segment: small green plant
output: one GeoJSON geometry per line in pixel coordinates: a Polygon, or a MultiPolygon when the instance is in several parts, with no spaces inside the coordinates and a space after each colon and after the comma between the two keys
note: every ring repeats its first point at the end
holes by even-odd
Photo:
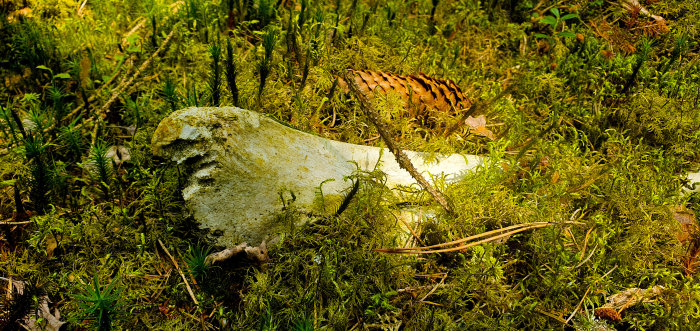
{"type": "Polygon", "coordinates": [[[309,73],[310,63],[311,53],[311,49],[310,47],[307,51],[305,59],[304,67],[302,73],[302,79],[299,87],[299,91],[303,90],[304,87],[309,73]]]}
{"type": "Polygon", "coordinates": [[[239,106],[239,91],[236,80],[237,74],[237,70],[236,63],[234,59],[234,53],[232,45],[230,39],[227,39],[227,58],[225,63],[226,65],[226,78],[228,85],[233,101],[233,106],[239,106]]]}
{"type": "Polygon", "coordinates": [[[192,275],[195,279],[200,280],[204,279],[211,268],[211,266],[206,262],[206,258],[210,251],[210,248],[205,248],[199,244],[195,246],[189,246],[187,254],[185,256],[185,262],[187,263],[188,269],[192,275]]]}
{"type": "Polygon", "coordinates": [[[101,286],[98,279],[97,275],[95,275],[93,284],[86,284],[81,290],[82,294],[73,295],[78,301],[79,312],[77,321],[86,320],[92,321],[93,328],[100,331],[107,330],[112,330],[114,321],[120,318],[120,310],[121,306],[119,302],[120,295],[121,290],[116,287],[118,281],[115,279],[106,286],[101,286]]]}
{"type": "Polygon", "coordinates": [[[210,69],[211,69],[208,84],[210,92],[210,101],[213,106],[220,106],[221,84],[221,68],[220,64],[221,52],[221,48],[218,43],[210,46],[208,50],[210,54],[212,61],[210,69]]]}
{"type": "Polygon", "coordinates": [[[191,85],[185,87],[186,93],[183,97],[182,100],[184,105],[187,106],[193,106],[198,107],[200,104],[200,98],[201,100],[200,94],[197,90],[197,88],[196,84],[189,84],[191,85]]]}
{"type": "Polygon", "coordinates": [[[12,106],[3,107],[0,103],[0,116],[4,123],[0,124],[0,128],[2,131],[4,136],[3,138],[7,143],[8,145],[14,142],[18,142],[18,138],[15,131],[12,119],[13,115],[10,108],[12,106]]]}
{"type": "Polygon", "coordinates": [[[301,5],[300,12],[298,18],[298,25],[300,29],[302,31],[307,17],[308,15],[308,0],[303,0],[301,1],[301,5]]]}
{"type": "Polygon", "coordinates": [[[104,192],[105,197],[109,197],[109,192],[112,175],[112,165],[111,160],[107,155],[107,151],[108,149],[106,144],[98,141],[91,147],[87,167],[100,188],[104,192]]]}
{"type": "Polygon", "coordinates": [[[151,45],[153,48],[157,48],[158,47],[157,40],[157,21],[155,16],[151,16],[151,20],[152,32],[150,36],[151,44],[151,45]]]}
{"type": "MultiPolygon", "coordinates": [[[[556,36],[568,38],[576,38],[576,33],[569,31],[565,31],[566,26],[565,21],[578,17],[578,13],[571,13],[561,16],[559,9],[555,8],[551,8],[550,12],[553,16],[548,15],[541,18],[540,22],[547,25],[554,31],[556,36]],[[556,32],[561,28],[561,31],[556,32]]],[[[545,34],[540,33],[536,33],[534,37],[543,38],[550,38],[550,36],[545,34]]]]}
{"type": "Polygon", "coordinates": [[[308,318],[302,318],[301,320],[297,321],[294,325],[292,329],[294,331],[313,331],[314,329],[313,322],[308,318]]]}
{"type": "Polygon", "coordinates": [[[50,86],[47,91],[47,92],[51,101],[52,106],[53,110],[54,119],[56,123],[59,123],[63,117],[66,113],[66,106],[63,101],[65,95],[61,89],[55,85],[50,86]]]}
{"type": "Polygon", "coordinates": [[[272,313],[269,307],[267,307],[266,311],[260,317],[260,318],[257,330],[262,331],[269,331],[276,330],[277,328],[276,324],[274,322],[272,313]]]}
{"type": "Polygon", "coordinates": [[[40,24],[32,20],[24,20],[20,22],[0,27],[1,28],[7,28],[5,32],[9,35],[7,47],[4,47],[0,54],[6,55],[10,59],[9,64],[19,67],[24,66],[34,67],[38,65],[45,65],[55,67],[58,61],[58,50],[52,30],[45,24],[40,24]]]}
{"type": "Polygon", "coordinates": [[[634,83],[643,65],[649,58],[651,52],[652,44],[652,40],[646,38],[642,38],[640,46],[636,58],[635,65],[633,69],[632,73],[627,80],[621,93],[623,95],[627,93],[630,89],[634,83]]]}
{"type": "Polygon", "coordinates": [[[133,100],[130,98],[126,98],[125,103],[126,112],[122,116],[129,118],[135,127],[140,128],[143,124],[143,120],[142,116],[141,105],[138,100],[133,100]]]}
{"type": "Polygon", "coordinates": [[[78,161],[82,157],[84,142],[82,134],[77,126],[77,122],[80,120],[80,116],[67,125],[60,128],[60,132],[59,137],[61,141],[67,150],[68,159],[74,161],[78,161]]]}
{"type": "Polygon", "coordinates": [[[50,75],[51,81],[51,85],[47,90],[47,94],[48,98],[51,102],[53,112],[53,116],[56,123],[60,123],[60,122],[67,112],[67,106],[64,102],[64,98],[68,95],[64,93],[62,88],[58,87],[57,79],[69,79],[71,78],[70,74],[66,72],[57,74],[53,74],[53,70],[43,65],[40,65],[35,68],[48,71],[50,75]]]}
{"type": "Polygon", "coordinates": [[[47,196],[51,186],[51,176],[52,172],[50,166],[48,152],[48,144],[44,142],[43,137],[38,134],[31,134],[24,141],[24,154],[27,160],[31,162],[30,167],[30,171],[32,176],[30,180],[30,197],[34,205],[35,210],[40,214],[44,213],[48,206],[47,196]]]}
{"type": "Polygon", "coordinates": [[[262,93],[264,89],[265,83],[271,71],[272,63],[272,57],[277,37],[277,30],[274,28],[268,28],[266,32],[263,35],[262,39],[263,39],[262,43],[264,50],[264,55],[258,64],[258,72],[260,77],[260,81],[258,93],[258,102],[260,105],[262,93]]]}
{"type": "Polygon", "coordinates": [[[397,308],[389,303],[390,298],[399,294],[395,291],[390,291],[385,293],[378,293],[371,296],[370,299],[372,303],[365,311],[365,315],[370,316],[377,314],[379,309],[387,310],[391,311],[397,308]]]}
{"type": "Polygon", "coordinates": [[[32,107],[28,114],[27,123],[26,121],[28,131],[40,133],[44,132],[44,130],[51,125],[52,119],[51,117],[47,117],[45,113],[38,109],[38,107],[32,107]]]}
{"type": "Polygon", "coordinates": [[[185,1],[187,24],[188,28],[192,31],[197,31],[202,24],[201,19],[202,21],[201,15],[202,8],[200,8],[201,3],[197,0],[189,0],[185,1]]]}
{"type": "Polygon", "coordinates": [[[689,46],[688,41],[688,35],[684,33],[677,38],[670,56],[668,60],[661,71],[662,74],[667,72],[675,62],[679,60],[683,54],[687,52],[689,46]]]}
{"type": "Polygon", "coordinates": [[[174,81],[170,77],[166,77],[163,83],[163,85],[160,91],[160,95],[163,97],[170,107],[170,111],[175,111],[178,106],[178,97],[177,88],[174,81]]]}
{"type": "Polygon", "coordinates": [[[258,11],[257,15],[259,23],[259,31],[267,27],[271,21],[274,15],[274,10],[273,5],[270,0],[259,0],[258,7],[258,11]]]}

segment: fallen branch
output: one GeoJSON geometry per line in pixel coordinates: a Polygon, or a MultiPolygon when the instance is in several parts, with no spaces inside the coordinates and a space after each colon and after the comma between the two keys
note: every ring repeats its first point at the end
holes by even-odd
{"type": "Polygon", "coordinates": [[[155,58],[165,49],[172,39],[177,28],[176,24],[163,42],[158,48],[133,74],[130,79],[122,83],[114,89],[110,99],[99,109],[95,113],[97,120],[95,121],[92,133],[92,144],[95,143],[98,128],[100,123],[106,116],[106,112],[109,108],[117,99],[121,95],[128,89],[140,75],[144,71],[148,68],[155,58]]]}
{"type": "Polygon", "coordinates": [[[394,155],[398,164],[410,174],[418,183],[425,190],[450,214],[454,214],[453,209],[441,193],[434,188],[430,184],[417,170],[413,165],[410,160],[393,139],[393,135],[388,126],[379,116],[372,106],[368,96],[361,90],[358,84],[352,77],[352,71],[348,69],[344,78],[349,88],[360,102],[365,114],[372,123],[377,129],[388,148],[394,155]]]}
{"type": "Polygon", "coordinates": [[[184,274],[179,266],[177,262],[159,238],[158,242],[177,270],[182,278],[185,284],[189,294],[194,303],[198,306],[199,304],[184,274]]]}

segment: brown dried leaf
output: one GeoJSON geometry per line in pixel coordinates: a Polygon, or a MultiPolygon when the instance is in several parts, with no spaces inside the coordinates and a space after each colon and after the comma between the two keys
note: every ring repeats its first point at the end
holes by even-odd
{"type": "Polygon", "coordinates": [[[59,331],[63,325],[67,323],[61,320],[61,315],[57,308],[54,309],[54,313],[51,313],[48,303],[50,302],[48,296],[44,296],[40,299],[41,301],[38,309],[35,314],[31,314],[25,317],[23,326],[28,330],[33,331],[59,331]]]}
{"type": "Polygon", "coordinates": [[[495,140],[495,135],[490,130],[486,128],[486,119],[484,115],[480,115],[475,118],[470,115],[465,121],[465,123],[470,130],[470,133],[477,135],[486,137],[492,140],[495,140]]]}
{"type": "Polygon", "coordinates": [[[631,288],[608,297],[608,303],[603,307],[611,307],[621,311],[627,308],[635,305],[639,303],[644,303],[653,302],[656,296],[662,293],[665,288],[658,285],[648,289],[631,288]]]}
{"type": "Polygon", "coordinates": [[[613,322],[619,322],[623,319],[622,318],[619,312],[612,308],[606,307],[602,307],[594,310],[594,313],[596,317],[607,320],[613,322]]]}
{"type": "Polygon", "coordinates": [[[111,158],[117,166],[121,164],[130,160],[130,153],[127,147],[120,145],[112,145],[105,154],[106,158],[111,158]]]}
{"type": "Polygon", "coordinates": [[[597,317],[614,322],[618,322],[622,320],[621,313],[626,309],[640,303],[647,303],[655,301],[656,297],[660,295],[665,289],[663,286],[657,286],[659,285],[647,289],[631,288],[609,296],[606,304],[601,307],[597,308],[594,312],[597,317]]]}
{"type": "Polygon", "coordinates": [[[700,229],[697,222],[695,214],[693,211],[688,209],[684,206],[675,206],[671,208],[673,218],[681,225],[681,232],[677,236],[679,241],[684,244],[691,240],[697,233],[700,229]]]}
{"type": "Polygon", "coordinates": [[[28,19],[33,17],[33,11],[30,7],[26,7],[21,9],[11,12],[7,17],[8,22],[11,23],[17,22],[23,19],[28,19]]]}

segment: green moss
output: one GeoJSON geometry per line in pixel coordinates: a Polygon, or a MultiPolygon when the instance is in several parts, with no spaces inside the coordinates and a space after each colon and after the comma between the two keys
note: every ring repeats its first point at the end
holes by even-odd
{"type": "Polygon", "coordinates": [[[643,4],[650,13],[663,17],[667,32],[647,28],[659,22],[601,1],[571,3],[487,1],[300,1],[288,8],[276,7],[278,1],[90,2],[78,12],[81,1],[31,1],[32,16],[16,15],[21,2],[6,2],[0,10],[0,95],[0,220],[31,223],[13,226],[0,224],[0,276],[38,284],[64,316],[80,316],[80,300],[72,296],[86,280],[120,278],[120,303],[130,311],[113,322],[117,329],[340,329],[401,326],[406,329],[556,329],[576,310],[567,325],[586,329],[602,324],[593,313],[611,295],[632,287],[665,286],[662,298],[627,309],[615,327],[623,329],[677,329],[698,324],[698,280],[681,265],[689,246],[676,238],[680,227],[672,212],[679,204],[700,212],[698,194],[679,196],[683,173],[698,169],[700,77],[696,55],[700,1],[649,1],[643,4]],[[280,212],[280,226],[303,223],[270,247],[270,261],[264,267],[235,261],[213,268],[190,283],[200,306],[194,304],[182,279],[158,245],[160,239],[183,268],[190,244],[221,249],[193,219],[182,216],[183,169],[152,158],[150,142],[157,123],[179,107],[212,103],[237,106],[265,113],[291,126],[329,138],[358,144],[383,145],[355,99],[333,83],[347,68],[385,71],[403,75],[422,73],[455,81],[472,100],[485,104],[507,88],[505,96],[488,105],[485,113],[498,140],[455,134],[446,137],[410,119],[395,94],[376,99],[375,106],[392,127],[401,147],[432,153],[468,153],[489,156],[488,164],[456,183],[437,185],[455,207],[456,215],[447,215],[423,192],[404,193],[400,201],[383,186],[383,173],[357,173],[358,191],[340,215],[334,215],[344,197],[324,195],[313,214],[304,216],[291,208],[280,212]],[[403,256],[374,252],[379,248],[437,244],[504,227],[538,221],[558,222],[574,218],[580,225],[560,225],[519,233],[506,241],[438,255],[403,256]],[[172,29],[177,30],[170,44],[108,110],[100,110],[121,82],[130,79],[172,29]],[[407,206],[422,213],[423,221],[413,229],[418,239],[394,216],[407,206]],[[226,84],[221,83],[220,49],[213,61],[209,46],[226,38],[226,84]],[[127,147],[132,159],[119,165],[103,155],[108,147],[127,147]],[[577,14],[553,25],[554,10],[577,14]],[[15,188],[30,216],[16,213],[15,188]]]}

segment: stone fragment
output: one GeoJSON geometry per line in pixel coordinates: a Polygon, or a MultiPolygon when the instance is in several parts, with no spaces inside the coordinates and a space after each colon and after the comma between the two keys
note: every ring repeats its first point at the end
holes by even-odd
{"type": "MultiPolygon", "coordinates": [[[[353,184],[345,178],[357,170],[372,170],[376,167],[387,175],[387,187],[417,185],[414,179],[396,163],[393,155],[386,149],[376,147],[356,145],[326,139],[293,129],[255,112],[231,107],[227,108],[190,108],[177,111],[161,121],[153,136],[152,145],[154,154],[184,165],[188,181],[182,193],[188,209],[201,226],[221,235],[219,243],[230,247],[245,241],[255,246],[267,239],[272,239],[290,225],[274,225],[274,214],[283,210],[285,203],[292,201],[295,208],[302,211],[311,211],[321,183],[324,196],[340,195],[353,184]]],[[[435,162],[428,162],[426,154],[406,151],[413,164],[426,178],[443,176],[447,182],[452,182],[483,163],[483,159],[477,156],[457,154],[432,158],[435,162]]]]}

